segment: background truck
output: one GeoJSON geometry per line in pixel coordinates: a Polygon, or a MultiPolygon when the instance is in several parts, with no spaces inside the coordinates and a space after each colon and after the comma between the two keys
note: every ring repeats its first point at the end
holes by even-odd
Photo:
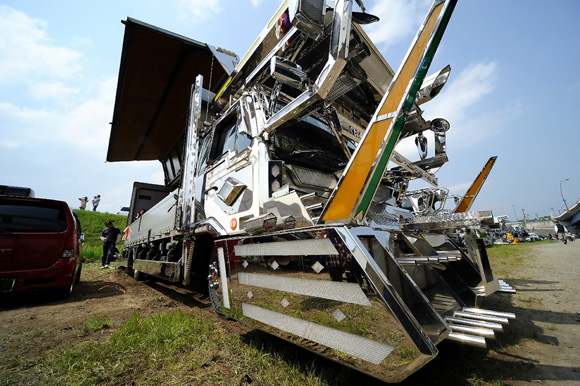
{"type": "Polygon", "coordinates": [[[456,2],[435,0],[398,71],[393,71],[360,25],[379,20],[366,12],[361,0],[356,11],[352,0],[337,0],[331,8],[322,0],[284,1],[243,59],[230,52],[153,27],[133,19],[127,19],[107,161],[160,160],[166,177],[163,188],[135,182],[125,236],[124,254],[136,280],[146,275],[190,285],[209,294],[215,311],[269,332],[336,361],[389,382],[403,380],[438,354],[437,344],[446,338],[481,346],[515,315],[479,309],[480,299],[503,288],[491,272],[480,229],[494,220],[490,211],[455,213],[444,208],[447,190],[438,186],[435,173],[447,161],[445,137],[451,125],[443,118],[424,120],[420,106],[437,96],[450,74],[449,66],[427,77],[427,72],[456,2]],[[398,142],[414,136],[420,159],[412,162],[394,149],[398,142]],[[458,245],[446,233],[455,228],[465,228],[464,245],[458,245]],[[409,192],[409,182],[419,178],[432,187],[409,192]],[[433,153],[424,132],[434,139],[433,153]]]}

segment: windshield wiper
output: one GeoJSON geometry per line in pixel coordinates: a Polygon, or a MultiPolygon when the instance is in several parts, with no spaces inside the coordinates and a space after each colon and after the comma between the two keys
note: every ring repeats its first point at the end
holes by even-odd
{"type": "Polygon", "coordinates": [[[308,150],[296,150],[290,153],[291,156],[299,155],[303,154],[307,154],[311,155],[325,153],[325,151],[324,150],[316,149],[312,149],[308,150]]]}

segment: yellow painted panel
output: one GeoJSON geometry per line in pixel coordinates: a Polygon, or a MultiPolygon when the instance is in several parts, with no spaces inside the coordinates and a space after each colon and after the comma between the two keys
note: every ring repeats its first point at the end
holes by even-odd
{"type": "Polygon", "coordinates": [[[477,177],[464,196],[454,211],[456,213],[462,213],[468,211],[471,207],[480,190],[491,170],[494,164],[497,157],[491,157],[487,162],[483,169],[477,177]]]}
{"type": "MultiPolygon", "coordinates": [[[[366,136],[355,153],[355,157],[334,197],[325,211],[322,220],[324,221],[348,219],[355,207],[357,200],[363,193],[365,182],[371,173],[374,160],[376,159],[384,141],[388,138],[387,135],[393,119],[389,118],[385,120],[376,122],[369,128],[366,136]]],[[[379,116],[397,111],[402,99],[413,76],[443,8],[444,2],[435,7],[405,62],[377,115],[379,116]]]]}
{"type": "Polygon", "coordinates": [[[349,217],[359,196],[371,168],[376,158],[377,151],[385,138],[384,134],[388,129],[392,121],[392,118],[373,124],[373,131],[369,132],[364,142],[360,144],[360,148],[355,159],[356,165],[353,163],[331,202],[323,217],[323,221],[339,219],[345,219],[349,217]]]}

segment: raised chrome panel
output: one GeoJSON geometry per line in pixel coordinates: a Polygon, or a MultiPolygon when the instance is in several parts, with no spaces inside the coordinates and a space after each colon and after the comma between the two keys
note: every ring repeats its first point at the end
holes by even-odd
{"type": "Polygon", "coordinates": [[[372,233],[366,237],[351,234],[346,228],[315,227],[297,232],[282,231],[262,236],[226,239],[215,242],[218,261],[213,266],[219,278],[213,275],[210,295],[217,311],[229,317],[240,320],[346,365],[390,382],[402,380],[436,355],[435,343],[445,338],[450,332],[443,321],[402,268],[377,240],[388,238],[386,232],[372,233]]]}
{"type": "Polygon", "coordinates": [[[186,229],[195,222],[195,215],[196,207],[194,202],[195,192],[195,181],[198,159],[198,149],[200,145],[198,139],[198,131],[202,128],[201,117],[203,75],[197,75],[196,82],[192,90],[190,106],[188,127],[186,139],[182,180],[182,187],[180,201],[181,214],[180,228],[186,229]]]}
{"type": "Polygon", "coordinates": [[[310,34],[314,37],[318,37],[322,32],[322,27],[324,23],[325,5],[325,0],[289,0],[288,5],[290,15],[290,19],[297,28],[306,33],[310,34]]]}
{"type": "Polygon", "coordinates": [[[290,61],[274,55],[270,62],[270,74],[274,79],[297,89],[303,89],[307,83],[308,79],[308,75],[303,71],[300,66],[290,61]]]}
{"type": "Polygon", "coordinates": [[[134,270],[171,282],[179,282],[181,279],[181,271],[182,267],[180,262],[170,262],[156,261],[135,259],[133,265],[134,270]]]}
{"type": "Polygon", "coordinates": [[[132,246],[169,237],[177,233],[176,229],[179,221],[178,215],[176,197],[180,190],[176,190],[168,195],[156,205],[128,226],[129,230],[124,233],[127,235],[125,239],[125,247],[132,246]]]}
{"type": "Polygon", "coordinates": [[[228,177],[217,194],[220,199],[228,206],[232,206],[246,188],[247,186],[239,181],[232,177],[228,177]]]}

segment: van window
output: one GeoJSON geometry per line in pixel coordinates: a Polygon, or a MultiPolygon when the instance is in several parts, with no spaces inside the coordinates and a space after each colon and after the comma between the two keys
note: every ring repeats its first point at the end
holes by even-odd
{"type": "Polygon", "coordinates": [[[26,202],[4,202],[0,201],[0,230],[11,232],[27,233],[64,232],[67,228],[67,221],[65,212],[63,208],[43,205],[36,202],[32,203],[26,202]]]}

